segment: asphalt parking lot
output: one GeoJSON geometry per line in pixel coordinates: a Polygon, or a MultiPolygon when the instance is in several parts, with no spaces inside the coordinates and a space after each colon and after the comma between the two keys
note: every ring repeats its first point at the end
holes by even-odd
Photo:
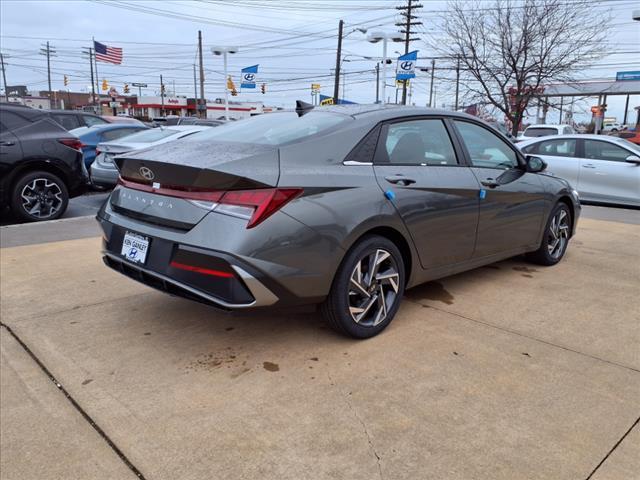
{"type": "Polygon", "coordinates": [[[163,295],[111,272],[100,263],[97,230],[84,215],[50,225],[45,235],[42,224],[1,228],[1,309],[0,470],[2,479],[88,478],[205,479],[215,478],[340,479],[639,479],[640,453],[640,261],[638,211],[588,208],[563,262],[552,269],[534,266],[517,258],[410,289],[396,319],[382,335],[366,341],[351,341],[330,331],[316,314],[225,315],[201,305],[163,295]]]}

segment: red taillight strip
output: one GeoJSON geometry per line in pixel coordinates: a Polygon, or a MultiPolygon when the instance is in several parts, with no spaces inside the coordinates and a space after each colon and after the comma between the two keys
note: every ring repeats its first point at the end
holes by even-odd
{"type": "Polygon", "coordinates": [[[167,196],[178,198],[216,202],[221,198],[224,192],[218,191],[197,191],[183,190],[166,187],[155,188],[151,185],[130,181],[120,177],[118,183],[127,188],[167,196]]]}
{"type": "Polygon", "coordinates": [[[235,276],[233,273],[216,270],[184,264],[178,262],[172,261],[170,264],[171,267],[187,271],[208,275],[226,278],[232,278],[235,276]]]}

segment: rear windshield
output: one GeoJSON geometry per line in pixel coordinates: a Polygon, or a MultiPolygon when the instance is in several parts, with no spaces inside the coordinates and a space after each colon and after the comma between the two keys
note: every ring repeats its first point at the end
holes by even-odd
{"type": "Polygon", "coordinates": [[[176,134],[180,132],[180,130],[176,130],[169,128],[163,128],[159,127],[157,128],[151,129],[129,135],[123,138],[128,142],[139,143],[149,143],[157,141],[176,134]]]}
{"type": "Polygon", "coordinates": [[[529,127],[524,131],[524,136],[533,137],[538,137],[552,135],[557,135],[558,131],[554,128],[534,127],[529,127]]]}
{"type": "Polygon", "coordinates": [[[268,113],[232,123],[227,123],[218,127],[190,136],[187,140],[200,141],[212,140],[226,142],[237,142],[270,145],[277,145],[297,140],[322,132],[350,119],[349,116],[326,112],[310,112],[300,117],[294,112],[283,112],[279,113],[268,113]]]}

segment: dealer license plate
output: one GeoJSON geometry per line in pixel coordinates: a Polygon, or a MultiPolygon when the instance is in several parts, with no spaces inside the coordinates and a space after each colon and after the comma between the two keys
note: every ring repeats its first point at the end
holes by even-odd
{"type": "Polygon", "coordinates": [[[123,256],[131,262],[145,264],[147,254],[149,247],[149,238],[136,233],[126,231],[122,245],[121,255],[123,256]]]}

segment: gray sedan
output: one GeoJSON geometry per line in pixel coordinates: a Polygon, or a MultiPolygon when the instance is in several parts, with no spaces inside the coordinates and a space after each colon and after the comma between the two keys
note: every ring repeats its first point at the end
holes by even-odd
{"type": "Polygon", "coordinates": [[[120,139],[98,144],[96,150],[96,159],[92,164],[90,169],[91,181],[94,185],[105,187],[111,187],[117,184],[119,174],[116,166],[113,161],[114,156],[122,153],[162,144],[188,136],[212,127],[200,125],[176,126],[168,127],[160,127],[129,135],[120,139]]]}
{"type": "Polygon", "coordinates": [[[600,135],[564,135],[542,137],[516,144],[524,153],[538,156],[548,164],[548,171],[568,181],[579,193],[581,200],[590,202],[640,206],[640,147],[622,138],[600,135]]]}
{"type": "Polygon", "coordinates": [[[399,308],[405,288],[524,253],[531,261],[552,266],[562,259],[581,213],[577,197],[565,180],[543,174],[545,164],[540,158],[523,156],[506,137],[474,117],[453,112],[420,108],[367,105],[314,108],[299,101],[297,110],[265,114],[214,128],[177,141],[115,156],[122,180],[97,215],[104,233],[103,254],[105,264],[126,276],[160,290],[227,310],[309,304],[319,304],[328,323],[339,332],[358,338],[373,337],[389,325],[399,308]]]}

